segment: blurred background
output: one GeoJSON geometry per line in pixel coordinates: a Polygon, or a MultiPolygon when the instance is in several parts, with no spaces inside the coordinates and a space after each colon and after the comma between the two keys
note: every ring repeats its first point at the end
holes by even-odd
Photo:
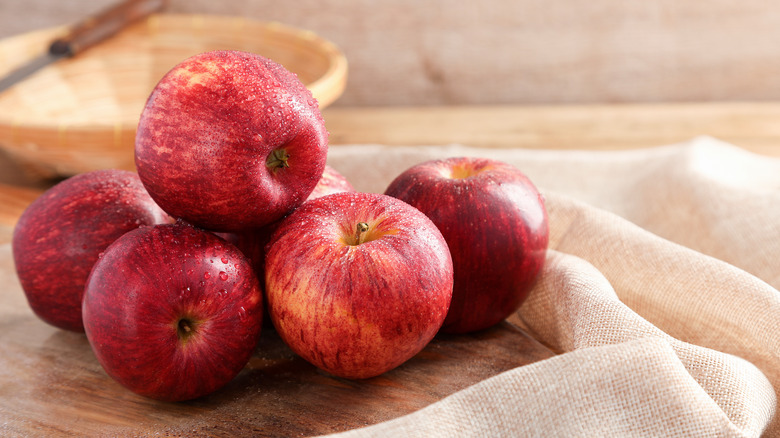
{"type": "MultiPolygon", "coordinates": [[[[478,147],[601,150],[652,147],[683,142],[704,134],[757,153],[780,157],[780,9],[771,0],[659,0],[651,1],[595,0],[588,1],[492,0],[473,2],[438,0],[298,0],[287,2],[267,0],[168,0],[164,13],[197,16],[179,29],[169,19],[165,27],[175,34],[172,40],[158,38],[161,28],[138,26],[153,35],[153,56],[144,56],[138,45],[138,31],[132,44],[108,43],[36,77],[0,95],[0,230],[8,231],[27,204],[58,178],[97,168],[133,168],[134,128],[146,97],[160,76],[183,58],[169,46],[184,46],[217,33],[213,16],[242,17],[239,22],[275,22],[309,31],[337,45],[348,60],[347,88],[343,88],[344,68],[323,83],[333,99],[319,99],[333,145],[356,144],[407,146],[461,144],[478,147]],[[133,69],[147,73],[142,81],[124,74],[133,69]],[[199,24],[208,16],[210,28],[199,24]]],[[[37,55],[50,39],[27,41],[30,31],[71,25],[120,2],[116,0],[0,0],[0,40],[15,41],[0,52],[0,70],[8,71],[21,60],[37,55]]],[[[315,71],[311,58],[299,56],[295,44],[313,45],[320,40],[303,31],[305,43],[283,43],[281,52],[290,52],[292,64],[315,71]]],[[[251,33],[240,25],[227,32],[246,42],[261,42],[255,27],[251,33]]],[[[325,60],[344,59],[330,51],[325,60]]]]}
{"type": "MultiPolygon", "coordinates": [[[[291,2],[264,0],[169,0],[167,12],[237,15],[264,21],[276,21],[311,30],[340,46],[349,61],[349,79],[344,94],[333,106],[463,105],[468,104],[533,104],[780,100],[780,6],[769,0],[666,0],[644,1],[606,0],[548,2],[543,0],[487,0],[479,2],[454,2],[446,0],[298,0],[291,2]]],[[[0,0],[0,38],[36,29],[72,23],[112,4],[114,0],[0,0]]]]}

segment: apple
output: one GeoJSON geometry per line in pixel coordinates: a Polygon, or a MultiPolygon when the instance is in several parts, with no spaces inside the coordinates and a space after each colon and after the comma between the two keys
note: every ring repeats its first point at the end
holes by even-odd
{"type": "Polygon", "coordinates": [[[12,246],[15,269],[29,304],[36,315],[53,326],[70,331],[83,332],[81,304],[85,282],[100,253],[120,236],[138,227],[168,222],[169,218],[155,203],[146,191],[135,173],[122,170],[99,170],[71,177],[50,188],[28,206],[16,224],[13,235],[12,246]]]}
{"type": "Polygon", "coordinates": [[[265,280],[269,314],[279,335],[294,352],[320,369],[339,377],[358,379],[374,377],[399,366],[423,349],[436,334],[445,318],[451,298],[453,277],[452,261],[444,239],[433,223],[422,213],[405,203],[385,195],[351,192],[342,192],[308,201],[283,220],[271,238],[266,250],[265,280]]]}
{"type": "Polygon", "coordinates": [[[384,193],[411,204],[427,215],[439,229],[445,238],[451,252],[454,268],[454,287],[452,303],[441,332],[464,333],[485,329],[501,321],[518,309],[527,297],[543,266],[548,243],[548,219],[542,196],[527,176],[514,166],[495,160],[480,158],[454,157],[441,160],[433,160],[413,166],[400,174],[390,184],[384,193]]]}
{"type": "Polygon", "coordinates": [[[109,246],[94,267],[86,283],[83,304],[84,325],[87,338],[100,364],[111,377],[129,389],[144,396],[165,401],[179,401],[197,398],[213,392],[224,386],[240,372],[253,354],[261,331],[262,295],[258,280],[248,259],[234,246],[210,232],[199,229],[183,222],[140,228],[124,235],[109,246]]]}
{"type": "MultiPolygon", "coordinates": [[[[265,247],[279,224],[280,220],[274,222],[259,228],[232,233],[228,232],[216,232],[217,235],[227,240],[238,247],[253,262],[258,278],[263,279],[264,275],[263,271],[264,269],[265,247]]],[[[355,190],[349,181],[341,174],[329,165],[326,165],[320,179],[307,199],[310,200],[330,194],[344,192],[354,192],[355,190]]]]}
{"type": "MultiPolygon", "coordinates": [[[[278,227],[281,219],[256,229],[232,233],[215,233],[236,246],[251,260],[255,273],[264,282],[265,249],[272,235],[278,227]]],[[[330,166],[326,164],[322,176],[307,200],[318,198],[330,194],[344,192],[355,192],[354,188],[344,176],[330,166]]],[[[273,328],[267,309],[267,300],[264,300],[264,308],[263,327],[273,328]]]]}
{"type": "MultiPolygon", "coordinates": [[[[281,219],[258,229],[234,233],[215,233],[235,245],[252,261],[255,272],[260,280],[264,280],[265,248],[271,237],[281,221],[281,219]]],[[[355,192],[354,188],[344,176],[330,166],[326,165],[322,176],[307,200],[318,198],[330,194],[344,192],[355,192]]],[[[272,327],[270,317],[263,317],[264,327],[272,327]]]]}
{"type": "Polygon", "coordinates": [[[295,75],[280,65],[259,55],[237,51],[212,51],[193,56],[178,64],[159,81],[151,93],[140,117],[135,141],[135,163],[139,176],[154,200],[169,214],[203,228],[216,231],[239,231],[258,228],[279,219],[306,200],[323,174],[328,146],[328,135],[317,103],[311,93],[295,75]]]}
{"type": "MultiPolygon", "coordinates": [[[[279,221],[273,223],[256,230],[252,230],[235,233],[217,233],[215,234],[234,245],[249,259],[252,265],[253,271],[261,283],[261,290],[264,290],[264,277],[265,247],[274,231],[278,225],[279,221]]],[[[262,322],[264,328],[273,328],[267,309],[267,301],[263,292],[263,315],[262,322]]]]}
{"type": "MultiPolygon", "coordinates": [[[[274,222],[259,228],[235,233],[215,233],[219,236],[227,240],[238,247],[245,255],[251,259],[255,267],[255,271],[260,279],[264,279],[265,247],[279,224],[280,220],[274,222]]],[[[330,194],[344,192],[354,192],[355,190],[349,181],[341,174],[329,165],[326,165],[322,176],[307,199],[310,200],[330,194]]]]}
{"type": "Polygon", "coordinates": [[[326,164],[322,176],[307,199],[310,200],[330,194],[342,192],[354,192],[355,190],[351,183],[347,179],[347,178],[332,167],[326,164]]]}

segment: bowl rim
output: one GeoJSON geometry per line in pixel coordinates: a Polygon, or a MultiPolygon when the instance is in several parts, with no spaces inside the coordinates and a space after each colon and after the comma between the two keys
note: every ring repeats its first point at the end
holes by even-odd
{"type": "MultiPolygon", "coordinates": [[[[348,64],[346,56],[336,44],[313,31],[275,21],[266,21],[240,16],[209,14],[180,14],[159,13],[151,15],[135,25],[147,28],[163,27],[165,20],[190,20],[194,25],[202,26],[205,21],[229,21],[243,26],[247,24],[257,26],[278,35],[284,35],[300,41],[308,42],[329,60],[328,67],[321,76],[306,85],[317,100],[322,110],[340,97],[346,86],[348,64]]],[[[29,120],[12,115],[8,116],[0,112],[0,130],[10,130],[9,138],[13,139],[20,136],[20,130],[29,130],[57,132],[61,135],[65,132],[77,131],[82,134],[93,132],[103,132],[107,130],[135,130],[137,123],[122,120],[76,123],[59,122],[55,123],[45,123],[41,121],[29,120]]],[[[30,31],[0,39],[0,46],[26,38],[41,38],[45,36],[55,38],[66,30],[67,26],[56,26],[30,31]]],[[[0,137],[0,144],[4,142],[0,137]]]]}

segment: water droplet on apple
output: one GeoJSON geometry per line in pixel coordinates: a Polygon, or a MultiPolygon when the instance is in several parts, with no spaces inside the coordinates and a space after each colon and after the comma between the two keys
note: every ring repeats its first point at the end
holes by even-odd
{"type": "Polygon", "coordinates": [[[187,271],[187,275],[192,275],[194,272],[194,270],[192,269],[188,269],[187,271]]]}
{"type": "Polygon", "coordinates": [[[211,274],[209,272],[205,272],[204,275],[204,279],[209,279],[211,278],[211,274]]]}
{"type": "Polygon", "coordinates": [[[222,256],[221,261],[223,264],[228,264],[229,261],[227,257],[223,257],[222,256]]]}
{"type": "Polygon", "coordinates": [[[241,308],[240,306],[238,313],[239,319],[244,320],[246,319],[246,309],[242,306],[241,308]]]}
{"type": "Polygon", "coordinates": [[[223,271],[222,270],[219,274],[219,278],[224,281],[226,281],[228,278],[228,274],[223,271]]]}

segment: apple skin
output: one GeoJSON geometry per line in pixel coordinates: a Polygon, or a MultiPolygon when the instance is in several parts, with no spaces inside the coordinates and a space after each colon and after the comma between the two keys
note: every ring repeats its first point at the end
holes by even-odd
{"type": "Polygon", "coordinates": [[[397,367],[423,349],[436,334],[445,318],[452,294],[452,260],[442,235],[427,217],[407,204],[385,195],[345,192],[325,196],[307,202],[282,221],[267,246],[265,276],[269,313],[279,335],[295,353],[319,368],[338,377],[360,379],[373,377],[397,367]],[[363,221],[369,229],[361,234],[362,243],[356,244],[357,226],[363,221]]]}
{"type": "Polygon", "coordinates": [[[442,333],[464,333],[485,329],[498,323],[517,310],[527,297],[542,269],[548,244],[549,231],[547,214],[543,198],[528,177],[515,167],[499,161],[481,158],[454,157],[441,160],[433,160],[413,166],[396,177],[386,189],[385,194],[398,198],[414,206],[427,215],[437,226],[447,241],[453,259],[455,280],[452,303],[447,317],[442,327],[442,333]]]}
{"type": "Polygon", "coordinates": [[[135,144],[135,163],[140,178],[154,200],[169,214],[203,228],[216,231],[239,231],[258,228],[279,219],[306,200],[322,175],[328,148],[328,134],[316,100],[295,74],[276,63],[259,55],[236,51],[214,51],[196,55],[183,61],[164,76],[152,91],[140,117],[135,144]]]}
{"type": "Polygon", "coordinates": [[[94,267],[86,284],[83,305],[84,326],[88,340],[100,364],[109,375],[124,386],[143,396],[166,401],[179,401],[197,398],[214,392],[232,380],[244,367],[253,353],[261,331],[262,295],[258,280],[248,259],[234,246],[210,232],[180,223],[141,228],[126,234],[109,246],[94,267]]]}
{"type": "MultiPolygon", "coordinates": [[[[239,248],[252,261],[259,279],[264,279],[265,249],[272,235],[278,227],[281,220],[276,221],[257,229],[234,233],[215,233],[219,236],[225,239],[239,248]]],[[[355,192],[354,188],[348,180],[331,166],[326,165],[322,176],[306,201],[330,194],[344,192],[355,192]]]]}
{"type": "Polygon", "coordinates": [[[310,200],[330,194],[344,192],[355,192],[354,188],[347,178],[332,167],[326,164],[322,175],[314,189],[306,200],[310,200]]]}
{"type": "MultiPolygon", "coordinates": [[[[264,282],[265,248],[274,232],[278,227],[281,219],[257,229],[234,233],[215,233],[219,236],[238,247],[252,262],[256,275],[264,282]]],[[[331,166],[326,165],[322,176],[312,192],[306,201],[330,194],[344,192],[355,192],[354,188],[348,180],[331,166]]],[[[267,311],[267,300],[263,322],[264,327],[269,328],[273,327],[267,311]]]]}
{"type": "Polygon", "coordinates": [[[169,222],[170,218],[160,209],[148,194],[135,173],[122,170],[99,170],[71,177],[50,188],[28,206],[14,228],[12,247],[15,269],[29,304],[36,315],[44,321],[58,328],[83,333],[81,304],[85,282],[100,253],[123,234],[139,227],[169,222]]]}

